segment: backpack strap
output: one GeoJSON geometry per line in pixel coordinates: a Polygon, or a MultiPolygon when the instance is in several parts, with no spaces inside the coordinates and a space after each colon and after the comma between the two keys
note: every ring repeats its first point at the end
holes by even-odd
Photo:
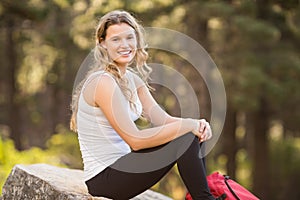
{"type": "Polygon", "coordinates": [[[239,198],[230,186],[228,182],[228,180],[231,178],[229,176],[225,175],[224,174],[225,182],[225,183],[230,191],[237,200],[241,200],[239,198]]]}

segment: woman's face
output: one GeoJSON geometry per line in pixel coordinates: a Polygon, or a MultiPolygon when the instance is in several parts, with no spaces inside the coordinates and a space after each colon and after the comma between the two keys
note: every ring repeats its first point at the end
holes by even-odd
{"type": "Polygon", "coordinates": [[[117,66],[123,67],[127,66],[130,61],[134,58],[136,52],[137,42],[135,31],[132,27],[125,23],[120,23],[122,24],[117,24],[109,26],[106,32],[106,36],[105,40],[101,43],[103,47],[107,49],[109,56],[119,65],[117,66]]]}

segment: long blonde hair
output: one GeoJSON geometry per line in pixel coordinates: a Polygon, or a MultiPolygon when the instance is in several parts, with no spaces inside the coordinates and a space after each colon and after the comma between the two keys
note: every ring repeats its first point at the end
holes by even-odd
{"type": "Polygon", "coordinates": [[[135,31],[136,36],[137,40],[137,47],[135,56],[131,64],[133,64],[135,68],[130,68],[139,75],[143,79],[148,87],[147,80],[152,70],[147,64],[146,61],[148,58],[148,54],[145,49],[146,45],[144,40],[143,29],[142,27],[132,15],[125,11],[116,10],[108,13],[101,18],[96,28],[95,37],[96,45],[94,49],[95,66],[87,73],[87,75],[76,88],[74,93],[73,93],[71,106],[72,114],[70,123],[70,127],[73,131],[77,132],[77,121],[76,117],[78,109],[78,103],[83,84],[86,80],[89,74],[95,71],[103,70],[113,75],[113,76],[120,87],[124,95],[131,105],[134,104],[132,98],[132,92],[128,86],[128,80],[122,76],[120,71],[116,63],[112,61],[108,54],[106,49],[99,44],[106,38],[106,34],[108,27],[112,25],[117,24],[125,23],[132,27],[135,31]]]}

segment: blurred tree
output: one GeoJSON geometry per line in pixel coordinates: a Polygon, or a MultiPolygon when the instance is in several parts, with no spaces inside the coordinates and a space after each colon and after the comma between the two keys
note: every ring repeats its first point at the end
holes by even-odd
{"type": "MultiPolygon", "coordinates": [[[[262,1],[258,2],[250,1],[223,1],[223,11],[227,6],[235,10],[228,15],[221,16],[214,13],[210,18],[209,25],[212,29],[210,36],[212,53],[216,59],[223,74],[226,86],[226,90],[228,98],[228,106],[226,120],[221,141],[224,145],[222,150],[227,156],[227,173],[232,173],[236,171],[230,167],[230,163],[234,164],[234,152],[236,147],[242,148],[246,148],[249,155],[253,160],[253,166],[252,175],[254,180],[253,185],[253,191],[263,199],[270,199],[270,181],[265,177],[269,177],[270,170],[269,149],[270,145],[269,136],[270,123],[274,120],[278,119],[290,124],[300,119],[297,112],[285,112],[281,105],[293,105],[290,103],[282,103],[287,101],[291,102],[299,99],[299,92],[292,85],[292,81],[298,88],[299,64],[299,57],[294,55],[300,49],[297,49],[298,40],[296,35],[297,31],[290,29],[287,22],[288,16],[296,16],[295,11],[286,10],[287,7],[297,9],[300,7],[298,2],[292,1],[294,6],[285,6],[279,4],[275,1],[262,1]],[[234,141],[237,126],[243,125],[246,129],[245,142],[237,146],[234,141]],[[232,113],[238,112],[246,113],[246,124],[240,122],[235,125],[236,119],[232,113]],[[289,74],[292,70],[295,74],[289,74]],[[295,45],[290,44],[293,40],[295,45]],[[228,127],[228,123],[233,125],[228,127]],[[230,127],[231,131],[226,128],[230,127]],[[229,133],[232,133],[231,138],[229,133]]],[[[298,104],[294,104],[294,108],[298,108],[298,104]]],[[[296,22],[293,17],[292,24],[296,22]]],[[[297,129],[293,126],[293,132],[297,129]]]]}
{"type": "MultiPolygon", "coordinates": [[[[173,29],[186,34],[200,43],[213,58],[221,72],[225,82],[227,97],[227,113],[223,133],[212,154],[207,157],[215,163],[208,168],[223,171],[244,184],[262,199],[286,199],[289,192],[297,190],[297,184],[281,184],[283,191],[271,182],[283,180],[287,182],[296,183],[298,174],[295,169],[281,163],[276,165],[276,154],[280,155],[280,161],[296,160],[295,167],[299,164],[295,154],[291,153],[299,144],[292,142],[290,138],[300,137],[299,119],[300,83],[300,6],[298,0],[264,0],[260,1],[244,0],[216,0],[212,1],[180,0],[125,0],[103,1],[93,0],[66,0],[44,1],[40,0],[18,1],[1,0],[0,5],[0,43],[1,47],[0,56],[2,63],[0,67],[0,131],[9,127],[11,135],[18,149],[25,149],[34,146],[47,147],[46,140],[62,126],[68,127],[69,105],[75,77],[82,62],[94,46],[93,31],[98,19],[105,13],[114,9],[125,9],[134,14],[144,26],[153,26],[173,29]],[[273,144],[280,145],[274,138],[274,123],[282,127],[281,135],[285,146],[276,148],[273,144]],[[285,155],[290,155],[289,159],[284,160],[285,155]]],[[[210,118],[210,101],[206,86],[201,78],[185,60],[169,52],[149,49],[150,57],[149,61],[171,66],[189,80],[199,97],[201,117],[210,118]]],[[[167,88],[156,86],[157,90],[153,95],[170,114],[181,115],[177,98],[167,88]]],[[[182,199],[185,191],[178,189],[178,185],[184,186],[175,176],[177,172],[173,171],[157,188],[161,190],[166,189],[178,194],[178,199],[182,199]]],[[[297,200],[297,192],[290,196],[297,200]]],[[[212,73],[208,70],[206,75],[212,73]]]]}
{"type": "Polygon", "coordinates": [[[26,20],[38,20],[45,17],[46,10],[39,10],[22,2],[7,1],[3,0],[0,5],[2,8],[0,15],[1,19],[2,33],[5,36],[3,42],[4,49],[3,56],[3,71],[5,71],[6,76],[3,77],[4,79],[3,83],[4,87],[0,89],[2,89],[6,95],[3,96],[5,107],[4,113],[8,116],[6,122],[9,126],[11,130],[11,138],[15,141],[17,149],[23,149],[24,147],[22,143],[23,135],[22,125],[21,120],[21,108],[24,106],[20,92],[20,90],[17,84],[17,73],[20,67],[19,67],[22,61],[19,57],[22,53],[21,48],[22,50],[22,45],[20,44],[23,40],[21,32],[22,29],[26,28],[26,20]]]}

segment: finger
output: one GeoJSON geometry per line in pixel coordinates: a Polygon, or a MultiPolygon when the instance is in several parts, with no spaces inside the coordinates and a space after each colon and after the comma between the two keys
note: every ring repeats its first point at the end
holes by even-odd
{"type": "Polygon", "coordinates": [[[204,131],[201,135],[200,137],[200,141],[202,141],[202,142],[206,140],[207,136],[205,129],[204,131]]]}
{"type": "Polygon", "coordinates": [[[212,132],[210,128],[209,134],[207,140],[211,139],[212,137],[212,132]]]}
{"type": "Polygon", "coordinates": [[[207,136],[206,135],[206,140],[209,140],[212,136],[212,132],[211,128],[209,124],[207,124],[206,134],[207,136]]]}
{"type": "Polygon", "coordinates": [[[199,128],[199,132],[203,133],[203,131],[204,131],[207,124],[205,119],[200,119],[202,120],[199,120],[200,125],[199,128]]]}
{"type": "Polygon", "coordinates": [[[201,136],[201,140],[205,141],[211,138],[212,136],[212,134],[210,126],[208,122],[206,122],[205,128],[202,135],[201,136]]]}
{"type": "Polygon", "coordinates": [[[199,141],[202,142],[206,141],[206,139],[204,138],[200,138],[199,141]]]}

